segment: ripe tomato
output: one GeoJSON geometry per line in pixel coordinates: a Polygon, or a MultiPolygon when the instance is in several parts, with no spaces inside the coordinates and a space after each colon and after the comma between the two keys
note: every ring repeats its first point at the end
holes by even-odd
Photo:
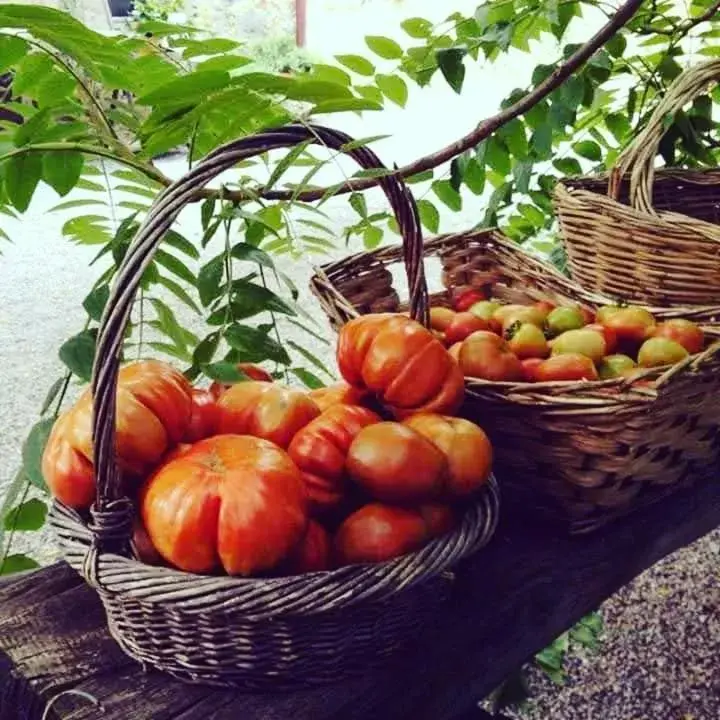
{"type": "Polygon", "coordinates": [[[595,322],[604,325],[606,320],[613,314],[621,308],[619,306],[610,305],[601,307],[597,312],[595,322]]]}
{"type": "MultiPolygon", "coordinates": [[[[268,382],[273,382],[273,378],[265,369],[258,365],[253,363],[238,363],[236,366],[238,370],[245,374],[249,380],[268,382]]],[[[216,381],[211,384],[210,390],[217,398],[224,392],[236,383],[223,383],[216,381]]]]}
{"type": "Polygon", "coordinates": [[[556,305],[548,301],[543,300],[538,302],[534,303],[534,307],[544,313],[545,319],[556,307],[556,305]]]}
{"type": "Polygon", "coordinates": [[[207,573],[216,570],[219,564],[228,574],[246,576],[271,570],[282,562],[303,537],[308,522],[305,492],[299,471],[286,453],[271,442],[248,436],[220,435],[198,442],[180,456],[159,468],[146,482],[142,489],[140,500],[141,518],[153,545],[164,559],[172,565],[188,572],[207,573]]]}
{"type": "Polygon", "coordinates": [[[406,509],[374,503],[365,506],[349,516],[338,529],[334,539],[334,552],[338,564],[343,565],[384,562],[420,549],[429,539],[428,527],[420,512],[414,509],[406,509]]]}
{"type": "Polygon", "coordinates": [[[196,388],[192,392],[192,412],[189,424],[183,439],[189,443],[196,442],[216,434],[219,420],[220,412],[217,403],[217,395],[210,390],[204,390],[196,388]]]}
{"type": "Polygon", "coordinates": [[[140,561],[149,565],[160,566],[165,564],[161,555],[157,552],[139,518],[136,518],[133,526],[133,534],[131,540],[131,546],[134,556],[140,561]]]}
{"type": "Polygon", "coordinates": [[[596,323],[596,313],[590,309],[586,307],[582,306],[578,306],[579,309],[583,317],[584,323],[586,326],[596,323]]]}
{"type": "Polygon", "coordinates": [[[607,379],[626,376],[637,368],[636,363],[628,356],[620,354],[605,356],[598,367],[598,371],[600,379],[607,379]]]}
{"type": "Polygon", "coordinates": [[[487,481],[491,471],[493,454],[492,447],[488,438],[482,429],[468,420],[434,414],[414,415],[403,423],[430,440],[446,457],[448,469],[446,477],[444,495],[455,498],[463,498],[472,494],[487,481]]]}
{"type": "Polygon", "coordinates": [[[649,311],[638,307],[624,307],[612,312],[603,320],[601,324],[614,330],[617,336],[619,344],[637,347],[653,335],[656,329],[655,319],[649,311]]]}
{"type": "Polygon", "coordinates": [[[308,394],[322,412],[335,405],[341,404],[348,405],[361,405],[368,395],[367,391],[353,387],[343,382],[339,382],[329,386],[312,390],[308,394]]]}
{"type": "Polygon", "coordinates": [[[594,363],[588,356],[577,354],[568,354],[556,355],[542,362],[535,371],[538,382],[572,381],[587,380],[597,380],[599,376],[594,363]]]}
{"type": "Polygon", "coordinates": [[[696,323],[683,319],[670,319],[657,326],[654,336],[661,337],[673,340],[681,345],[691,354],[695,354],[702,351],[705,343],[704,331],[696,323]]]}
{"type": "Polygon", "coordinates": [[[469,312],[462,312],[456,314],[445,329],[445,341],[449,346],[462,341],[474,332],[484,330],[490,330],[489,322],[482,319],[469,312]]]}
{"type": "Polygon", "coordinates": [[[375,498],[389,502],[419,502],[438,497],[442,490],[448,464],[443,453],[420,433],[402,424],[391,422],[381,422],[364,428],[356,436],[347,453],[346,468],[349,475],[354,481],[375,498]]]}
{"type": "Polygon", "coordinates": [[[430,327],[434,330],[442,332],[445,332],[448,326],[453,320],[456,314],[452,309],[440,306],[430,308],[430,327]]]}
{"type": "Polygon", "coordinates": [[[663,337],[655,337],[647,340],[641,347],[638,356],[638,365],[645,368],[658,367],[675,364],[689,356],[688,351],[676,341],[663,337]]]}
{"type": "Polygon", "coordinates": [[[454,301],[454,307],[457,312],[465,312],[473,305],[481,301],[486,299],[482,292],[472,289],[468,289],[458,294],[454,301]]]}
{"type": "Polygon", "coordinates": [[[45,448],[42,459],[42,474],[53,496],[69,507],[80,509],[90,508],[95,498],[95,483],[92,463],[69,442],[67,428],[74,423],[74,409],[70,409],[59,417],[54,425],[45,448]]]}
{"type": "Polygon", "coordinates": [[[299,543],[291,552],[283,568],[286,573],[291,575],[328,570],[331,565],[331,540],[329,534],[323,526],[314,520],[310,520],[304,536],[299,543]]]}
{"type": "Polygon", "coordinates": [[[537,370],[544,360],[541,358],[528,358],[521,361],[523,370],[524,380],[527,382],[538,382],[537,370]]]}
{"type": "Polygon", "coordinates": [[[606,345],[606,354],[609,355],[615,353],[618,343],[617,334],[612,328],[604,326],[599,323],[590,323],[583,329],[588,330],[592,330],[599,333],[604,337],[606,345]]]}
{"type": "Polygon", "coordinates": [[[519,359],[509,349],[506,342],[500,337],[490,332],[477,332],[465,340],[459,352],[460,364],[464,375],[494,381],[517,381],[523,378],[522,366],[519,359]]]}
{"type": "Polygon", "coordinates": [[[536,324],[525,323],[518,326],[516,330],[511,330],[511,336],[507,343],[508,347],[516,356],[522,360],[529,358],[544,358],[548,356],[550,352],[550,348],[543,332],[536,324]]]}
{"type": "Polygon", "coordinates": [[[319,408],[309,396],[301,390],[267,382],[248,381],[232,386],[217,400],[219,410],[218,433],[230,434],[250,435],[268,440],[283,448],[287,448],[296,433],[320,414],[319,408]]]}
{"type": "MultiPolygon", "coordinates": [[[[116,450],[119,467],[126,475],[143,476],[153,469],[170,448],[182,439],[189,424],[192,408],[192,388],[184,376],[169,365],[160,361],[148,360],[121,367],[118,379],[116,417],[116,450]]],[[[92,432],[92,393],[87,389],[70,410],[59,418],[44,453],[42,466],[46,481],[56,497],[72,507],[82,509],[91,506],[94,495],[91,460],[93,455],[92,432]]]]}
{"type": "Polygon", "coordinates": [[[502,325],[503,333],[507,332],[510,328],[518,323],[523,324],[530,324],[541,328],[545,322],[546,314],[541,310],[535,307],[529,306],[522,306],[518,309],[504,314],[502,325]]]}
{"type": "Polygon", "coordinates": [[[373,412],[363,407],[348,405],[334,405],[297,432],[289,446],[288,453],[301,472],[309,502],[311,513],[318,513],[337,506],[344,494],[344,476],[347,454],[352,442],[362,429],[370,425],[380,422],[380,417],[373,412]]]}
{"type": "Polygon", "coordinates": [[[351,321],[341,329],[338,341],[337,356],[340,371],[346,381],[355,387],[370,389],[394,414],[399,415],[432,408],[439,412],[452,413],[458,409],[464,397],[464,385],[461,371],[441,342],[420,324],[399,315],[366,315],[351,321]]]}
{"type": "Polygon", "coordinates": [[[453,510],[450,506],[437,504],[426,504],[418,507],[418,510],[425,523],[429,537],[436,538],[446,534],[456,526],[457,519],[453,510]]]}
{"type": "Polygon", "coordinates": [[[553,336],[557,336],[567,331],[582,328],[586,323],[585,316],[579,307],[558,307],[549,313],[547,317],[546,322],[549,331],[553,336]]]}
{"type": "Polygon", "coordinates": [[[527,306],[518,304],[510,304],[506,305],[500,305],[493,314],[493,320],[497,323],[500,328],[504,328],[506,320],[509,316],[526,310],[527,306]]]}
{"type": "Polygon", "coordinates": [[[608,352],[607,346],[604,335],[599,332],[583,328],[565,332],[553,340],[552,345],[552,355],[575,354],[584,355],[589,358],[595,363],[599,362],[608,352]]]}
{"type": "Polygon", "coordinates": [[[459,355],[462,344],[461,342],[456,343],[449,348],[448,352],[455,361],[459,364],[459,355]]]}

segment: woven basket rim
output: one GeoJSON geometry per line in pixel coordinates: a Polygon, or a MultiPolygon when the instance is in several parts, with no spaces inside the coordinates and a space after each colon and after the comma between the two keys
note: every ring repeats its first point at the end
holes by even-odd
{"type": "MultiPolygon", "coordinates": [[[[368,592],[352,593],[355,584],[365,584],[380,572],[387,574],[412,568],[420,572],[408,582],[398,583],[391,592],[397,592],[447,571],[459,561],[456,555],[446,561],[442,559],[443,551],[460,543],[467,533],[474,539],[462,557],[469,556],[485,544],[497,526],[500,491],[496,477],[493,473],[463,514],[461,522],[451,531],[428,542],[419,550],[383,563],[368,563],[351,565],[329,570],[289,576],[263,577],[244,577],[224,575],[203,575],[169,567],[148,565],[135,558],[111,552],[99,552],[96,575],[103,592],[152,603],[166,603],[151,596],[162,582],[180,583],[184,586],[195,586],[195,598],[201,598],[209,592],[226,597],[225,605],[232,605],[233,592],[255,589],[275,593],[305,586],[310,592],[329,592],[346,587],[345,596],[335,609],[349,607],[369,601],[368,592]],[[133,573],[133,580],[126,585],[114,583],[115,574],[133,573]],[[489,523],[489,533],[484,526],[489,523]]],[[[50,525],[59,537],[67,561],[89,581],[93,581],[83,564],[88,550],[93,544],[92,533],[79,512],[54,499],[49,514],[50,525]]],[[[321,606],[315,611],[264,613],[259,605],[257,610],[246,617],[253,620],[293,615],[308,616],[325,612],[321,606]]],[[[172,602],[172,606],[184,612],[194,612],[192,600],[172,602]]],[[[201,603],[198,612],[205,612],[201,603]]]]}

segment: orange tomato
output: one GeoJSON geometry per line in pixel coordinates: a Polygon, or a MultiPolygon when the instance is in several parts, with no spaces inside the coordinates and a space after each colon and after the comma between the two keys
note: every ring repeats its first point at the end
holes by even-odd
{"type": "Polygon", "coordinates": [[[287,574],[301,574],[328,570],[331,565],[331,541],[328,531],[319,523],[310,519],[304,536],[298,545],[291,552],[283,568],[287,574]]]}
{"type": "Polygon", "coordinates": [[[535,302],[533,306],[543,313],[546,318],[556,307],[556,305],[548,301],[544,300],[535,302]]]}
{"type": "Polygon", "coordinates": [[[358,405],[362,403],[368,394],[367,391],[353,387],[343,382],[339,382],[327,387],[311,390],[308,394],[322,412],[334,405],[340,404],[351,405],[358,405]]]}
{"type": "Polygon", "coordinates": [[[334,539],[334,550],[336,561],[341,565],[384,562],[420,549],[429,539],[428,526],[418,510],[398,508],[377,503],[372,503],[361,508],[346,519],[339,528],[334,539]]]}
{"type": "MultiPolygon", "coordinates": [[[[246,375],[248,379],[257,381],[268,382],[273,382],[273,378],[265,369],[258,365],[253,363],[243,363],[236,364],[237,369],[246,375]]],[[[211,384],[209,389],[217,398],[236,383],[223,383],[216,381],[211,384]]]]}
{"type": "Polygon", "coordinates": [[[250,436],[219,435],[197,443],[181,455],[158,469],[146,482],[142,489],[140,499],[141,518],[153,546],[168,563],[187,572],[208,573],[222,567],[228,574],[247,576],[271,570],[280,564],[303,538],[308,522],[306,497],[300,473],[287,454],[271,442],[250,436]]]}
{"type": "Polygon", "coordinates": [[[418,323],[399,315],[365,315],[347,323],[340,331],[337,354],[339,368],[345,380],[355,387],[370,389],[395,415],[404,414],[432,407],[439,412],[452,413],[458,409],[464,397],[464,385],[461,372],[441,342],[428,330],[418,323]]]}
{"type": "Polygon", "coordinates": [[[220,414],[217,402],[217,395],[210,390],[206,390],[195,388],[192,392],[192,410],[190,422],[183,438],[188,443],[196,442],[216,434],[220,414]]]}
{"type": "Polygon", "coordinates": [[[430,316],[430,327],[434,330],[444,332],[453,320],[456,314],[452,309],[439,306],[430,308],[429,314],[430,316]]]}
{"type": "Polygon", "coordinates": [[[524,380],[527,382],[538,382],[537,371],[538,367],[543,363],[543,358],[528,358],[521,361],[521,363],[523,370],[524,380]]]}
{"type": "Polygon", "coordinates": [[[695,323],[684,319],[670,319],[658,325],[653,336],[666,338],[674,341],[680,344],[691,354],[695,354],[702,351],[705,343],[705,338],[703,330],[695,323]]]}
{"type": "Polygon", "coordinates": [[[347,453],[346,468],[350,477],[367,492],[375,498],[389,502],[419,502],[438,497],[442,491],[447,467],[446,458],[440,450],[420,433],[402,424],[391,422],[381,422],[364,428],[357,434],[347,453]]]}
{"type": "Polygon", "coordinates": [[[637,347],[653,335],[656,329],[655,319],[650,312],[642,308],[632,306],[620,308],[603,318],[601,324],[615,331],[619,343],[637,347]]]}
{"type": "Polygon", "coordinates": [[[535,371],[538,382],[564,381],[597,380],[599,376],[594,363],[589,357],[576,353],[567,353],[569,354],[556,355],[542,362],[535,371]]]}
{"type": "Polygon", "coordinates": [[[608,353],[607,345],[604,334],[587,328],[571,330],[565,332],[553,340],[551,345],[552,349],[552,355],[571,354],[577,354],[584,355],[596,363],[600,362],[604,356],[608,353]]]}
{"type": "Polygon", "coordinates": [[[459,352],[460,365],[465,376],[474,377],[494,381],[515,381],[523,379],[523,371],[519,358],[512,353],[503,339],[493,333],[487,332],[477,332],[465,340],[459,352]]]}
{"type": "MultiPolygon", "coordinates": [[[[146,475],[185,434],[192,413],[192,388],[184,376],[166,363],[147,359],[120,368],[118,380],[116,414],[116,450],[118,465],[125,474],[133,476],[146,475]]],[[[91,464],[93,454],[92,431],[92,396],[88,387],[71,409],[59,417],[44,452],[42,467],[45,479],[49,487],[58,499],[75,508],[84,509],[91,505],[94,495],[91,464]]]]}
{"type": "Polygon", "coordinates": [[[606,345],[606,354],[610,355],[614,353],[617,348],[618,342],[617,333],[611,328],[598,323],[592,323],[585,326],[584,330],[592,330],[599,333],[604,337],[606,345]]]}
{"type": "Polygon", "coordinates": [[[296,433],[320,414],[320,410],[313,400],[301,390],[267,382],[249,381],[233,385],[218,400],[219,415],[218,434],[230,434],[250,435],[268,440],[283,448],[287,448],[296,433]]]}
{"type": "Polygon", "coordinates": [[[543,332],[539,326],[529,323],[525,323],[520,325],[512,334],[507,343],[508,349],[516,355],[519,359],[523,360],[529,358],[542,358],[547,357],[550,352],[550,348],[543,332]]]}
{"type": "Polygon", "coordinates": [[[484,320],[469,312],[457,313],[445,329],[445,339],[447,344],[451,345],[462,341],[474,332],[484,330],[489,330],[490,326],[488,321],[484,320]]]}
{"type": "Polygon", "coordinates": [[[380,422],[380,417],[373,412],[363,407],[348,405],[334,405],[299,431],[294,437],[288,448],[288,453],[301,472],[309,502],[311,512],[321,512],[338,505],[343,498],[344,488],[346,458],[351,444],[360,431],[369,425],[380,422]]]}
{"type": "Polygon", "coordinates": [[[472,494],[485,484],[491,472],[493,453],[489,439],[482,429],[468,420],[434,414],[415,415],[403,423],[422,435],[435,445],[445,455],[447,466],[444,493],[453,498],[463,498],[472,494]]]}

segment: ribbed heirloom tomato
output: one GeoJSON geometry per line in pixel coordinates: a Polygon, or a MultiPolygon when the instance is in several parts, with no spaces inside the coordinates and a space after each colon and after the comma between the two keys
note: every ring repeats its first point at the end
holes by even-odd
{"type": "Polygon", "coordinates": [[[287,448],[296,432],[320,415],[320,410],[313,400],[301,390],[267,382],[246,381],[235,385],[226,391],[218,400],[218,405],[220,414],[217,432],[221,434],[247,434],[270,440],[282,448],[287,448]]]}
{"type": "Polygon", "coordinates": [[[299,574],[322,571],[331,568],[331,541],[329,533],[321,524],[310,519],[305,534],[299,543],[291,552],[282,569],[286,574],[299,574]]]}
{"type": "Polygon", "coordinates": [[[400,315],[381,314],[364,316],[350,321],[341,329],[338,341],[337,356],[340,372],[348,383],[356,387],[370,389],[399,418],[418,411],[452,413],[458,409],[464,397],[464,379],[461,370],[440,341],[428,330],[418,323],[400,315]]]}
{"type": "Polygon", "coordinates": [[[194,388],[192,392],[192,410],[189,424],[183,439],[187,442],[196,442],[216,434],[220,413],[217,403],[217,395],[211,390],[194,388]]]}
{"type": "Polygon", "coordinates": [[[271,442],[250,436],[219,435],[199,442],[157,470],[144,484],[140,497],[141,518],[151,542],[160,555],[173,566],[190,572],[207,573],[222,567],[228,574],[246,576],[270,570],[279,565],[303,538],[308,523],[306,498],[300,473],[286,453],[271,442]]]}
{"type": "Polygon", "coordinates": [[[366,390],[355,388],[343,382],[339,382],[329,386],[313,390],[308,393],[310,397],[316,404],[322,413],[333,405],[343,404],[348,405],[358,405],[362,403],[368,394],[366,390]]]}
{"type": "Polygon", "coordinates": [[[329,408],[297,433],[288,447],[288,453],[301,472],[310,504],[311,512],[321,512],[338,505],[343,498],[347,453],[353,441],[363,428],[381,421],[380,417],[373,412],[363,407],[348,405],[336,405],[329,408]]]}
{"type": "MultiPolygon", "coordinates": [[[[119,372],[116,413],[116,449],[118,464],[127,476],[142,476],[152,469],[168,451],[183,438],[191,417],[192,389],[186,378],[168,364],[154,360],[145,360],[122,367],[119,372]]],[[[92,393],[87,389],[72,408],[58,418],[45,449],[42,466],[44,477],[53,495],[71,507],[82,509],[91,506],[94,495],[94,482],[92,474],[92,393]]]]}

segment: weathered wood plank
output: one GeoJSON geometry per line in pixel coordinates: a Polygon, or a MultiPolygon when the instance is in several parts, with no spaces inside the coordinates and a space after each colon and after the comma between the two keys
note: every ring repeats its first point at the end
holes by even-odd
{"type": "MultiPolygon", "coordinates": [[[[146,674],[125,657],[106,632],[102,609],[96,596],[65,565],[57,565],[0,587],[0,720],[39,719],[44,701],[70,686],[88,692],[103,702],[106,720],[134,717],[158,720],[236,720],[353,720],[363,718],[442,720],[467,712],[511,671],[648,566],[720,525],[720,482],[707,482],[586,537],[570,538],[506,517],[492,545],[467,563],[458,576],[455,596],[435,628],[429,628],[413,647],[383,672],[334,686],[277,694],[246,694],[181,684],[157,673],[146,674]]],[[[63,720],[95,720],[99,711],[78,698],[63,697],[57,706],[57,716],[63,720]]]]}

